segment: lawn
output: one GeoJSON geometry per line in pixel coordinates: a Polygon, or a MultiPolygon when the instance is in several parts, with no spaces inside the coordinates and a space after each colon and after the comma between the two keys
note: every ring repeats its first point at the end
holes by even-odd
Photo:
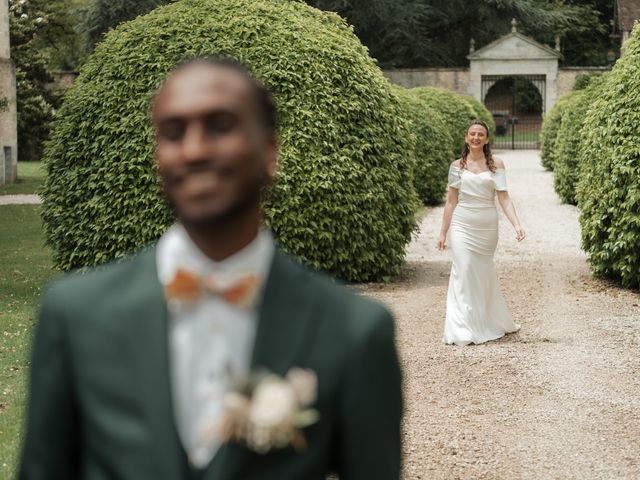
{"type": "Polygon", "coordinates": [[[40,288],[56,273],[52,270],[51,251],[44,247],[39,214],[39,206],[29,205],[0,205],[0,405],[0,478],[14,478],[16,474],[16,465],[24,419],[24,409],[26,397],[29,356],[34,319],[40,288]]]}
{"type": "Polygon", "coordinates": [[[8,185],[0,186],[0,195],[11,194],[11,195],[20,194],[35,194],[42,184],[46,173],[41,162],[18,162],[18,178],[16,182],[8,185]]]}

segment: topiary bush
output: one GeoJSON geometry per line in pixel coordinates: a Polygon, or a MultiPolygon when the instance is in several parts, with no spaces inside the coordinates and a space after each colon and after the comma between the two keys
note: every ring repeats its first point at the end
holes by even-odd
{"type": "Polygon", "coordinates": [[[466,95],[462,97],[472,108],[475,113],[475,118],[479,119],[483,121],[488,125],[490,132],[490,139],[495,135],[495,122],[491,113],[485,106],[485,105],[474,97],[466,95]]]}
{"type": "Polygon", "coordinates": [[[545,114],[540,133],[540,152],[541,162],[544,168],[551,171],[554,169],[554,158],[556,146],[556,139],[561,122],[565,107],[571,97],[575,92],[570,93],[558,99],[549,112],[545,114]]]}
{"type": "Polygon", "coordinates": [[[413,147],[408,124],[403,118],[401,107],[389,84],[348,25],[336,15],[325,13],[299,2],[260,0],[184,0],[159,8],[109,32],[82,69],[79,78],[67,94],[46,152],[48,175],[43,194],[43,216],[46,239],[53,247],[56,266],[64,269],[97,264],[123,256],[157,239],[174,220],[161,198],[153,161],[153,133],[147,116],[151,96],[173,66],[185,58],[219,53],[242,60],[274,92],[281,115],[281,156],[277,184],[265,197],[266,219],[282,248],[311,266],[352,281],[380,280],[396,273],[404,257],[404,248],[414,231],[417,196],[413,187],[413,147]]]}
{"type": "Polygon", "coordinates": [[[412,90],[414,94],[422,98],[443,116],[447,127],[452,137],[454,148],[458,155],[462,148],[468,125],[472,120],[476,118],[476,112],[468,101],[465,100],[466,97],[447,90],[433,87],[417,87],[412,90]]]}
{"type": "Polygon", "coordinates": [[[606,77],[585,118],[580,153],[581,170],[576,195],[581,214],[582,242],[592,268],[595,274],[619,280],[624,287],[640,288],[640,26],[636,25],[629,40],[625,45],[625,52],[606,77]]]}
{"type": "Polygon", "coordinates": [[[598,88],[602,82],[602,76],[589,76],[588,80],[589,86],[583,85],[582,89],[577,91],[566,101],[556,138],[554,160],[554,188],[563,203],[576,204],[575,193],[576,184],[580,177],[579,150],[582,143],[582,126],[590,104],[598,94],[598,88]]]}
{"type": "Polygon", "coordinates": [[[411,123],[413,132],[416,138],[416,146],[415,150],[416,164],[414,176],[414,184],[420,198],[424,204],[431,205],[439,203],[443,198],[446,189],[449,164],[455,159],[454,145],[443,116],[432,106],[425,97],[412,90],[397,86],[393,86],[394,91],[401,100],[408,119],[411,123]]]}
{"type": "Polygon", "coordinates": [[[590,74],[581,74],[576,77],[572,90],[576,91],[578,90],[582,90],[588,87],[594,80],[598,81],[597,79],[603,75],[602,73],[592,73],[590,74]]]}

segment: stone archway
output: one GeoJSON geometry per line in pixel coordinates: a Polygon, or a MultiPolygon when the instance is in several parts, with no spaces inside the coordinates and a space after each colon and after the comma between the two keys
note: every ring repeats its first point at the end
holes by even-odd
{"type": "Polygon", "coordinates": [[[483,101],[488,89],[483,93],[483,82],[490,76],[498,80],[503,77],[529,76],[544,79],[544,86],[537,86],[543,99],[543,112],[551,109],[557,97],[558,62],[561,57],[560,52],[540,43],[533,39],[517,32],[515,20],[513,20],[511,32],[479,50],[471,52],[467,57],[470,61],[469,93],[477,99],[483,101]]]}
{"type": "Polygon", "coordinates": [[[546,96],[546,78],[541,75],[503,75],[501,76],[483,76],[481,92],[483,103],[492,112],[496,127],[496,134],[492,142],[493,147],[501,149],[534,149],[539,148],[539,135],[541,128],[546,96]]]}

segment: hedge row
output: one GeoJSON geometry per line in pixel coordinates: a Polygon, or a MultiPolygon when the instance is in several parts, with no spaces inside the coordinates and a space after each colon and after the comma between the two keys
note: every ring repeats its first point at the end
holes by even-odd
{"type": "Polygon", "coordinates": [[[625,287],[640,288],[640,25],[635,26],[630,40],[625,44],[625,52],[604,80],[587,113],[582,130],[582,142],[580,153],[581,173],[576,192],[577,201],[581,211],[580,219],[583,245],[595,273],[619,280],[625,287]]]}
{"type": "Polygon", "coordinates": [[[394,91],[401,100],[407,119],[411,123],[416,145],[415,151],[416,165],[414,173],[414,186],[422,202],[427,205],[435,204],[441,201],[446,188],[448,166],[455,157],[453,141],[444,118],[429,102],[427,98],[414,89],[409,90],[402,87],[394,86],[394,91]]]}
{"type": "Polygon", "coordinates": [[[483,121],[488,125],[490,132],[490,137],[493,137],[495,134],[495,122],[491,113],[480,101],[473,97],[469,96],[460,97],[470,104],[475,114],[475,118],[479,119],[483,121]]]}
{"type": "Polygon", "coordinates": [[[265,199],[266,219],[283,248],[309,265],[350,281],[383,280],[396,273],[404,257],[404,250],[414,230],[418,199],[413,186],[414,143],[399,100],[352,30],[341,18],[297,2],[274,2],[270,0],[185,0],[168,5],[122,25],[107,35],[83,68],[62,107],[44,158],[49,173],[43,193],[43,219],[47,242],[53,246],[56,265],[63,269],[93,265],[124,256],[157,239],[174,220],[161,198],[153,162],[153,133],[147,117],[150,98],[172,67],[184,58],[221,53],[243,61],[275,94],[281,115],[281,149],[279,179],[265,199]]]}
{"type": "Polygon", "coordinates": [[[434,87],[418,87],[411,90],[418,96],[423,99],[443,116],[447,127],[452,137],[453,144],[458,153],[460,152],[464,143],[464,139],[468,125],[471,120],[475,119],[478,115],[468,98],[450,91],[434,87]]]}
{"type": "Polygon", "coordinates": [[[482,103],[471,97],[456,94],[445,90],[428,87],[420,87],[408,89],[394,85],[393,89],[400,98],[416,139],[416,165],[414,179],[414,185],[422,202],[427,205],[437,204],[442,200],[446,191],[448,169],[451,162],[459,157],[468,124],[475,119],[482,119],[488,124],[491,134],[495,132],[495,124],[491,114],[482,103]]]}
{"type": "Polygon", "coordinates": [[[423,204],[437,204],[445,196],[448,164],[459,155],[468,123],[477,117],[488,122],[492,133],[496,130],[490,112],[477,100],[441,89],[424,87],[409,90],[391,87],[344,20],[297,2],[210,0],[183,0],[127,23],[105,37],[85,66],[63,105],[44,158],[49,172],[43,195],[43,217],[47,241],[53,246],[56,265],[63,270],[94,265],[125,256],[158,238],[174,220],[161,198],[153,163],[153,134],[147,119],[149,98],[174,65],[185,58],[221,54],[242,60],[275,94],[281,116],[281,144],[280,169],[276,185],[266,193],[264,201],[267,222],[282,247],[308,265],[351,281],[383,280],[396,273],[404,257],[404,249],[414,230],[418,195],[423,204]]]}
{"type": "Polygon", "coordinates": [[[556,141],[563,114],[571,98],[576,92],[571,92],[560,99],[559,98],[549,112],[545,115],[540,134],[540,155],[543,167],[551,172],[554,168],[554,157],[556,146],[556,141]]]}
{"type": "Polygon", "coordinates": [[[563,198],[571,200],[571,189],[575,188],[575,200],[580,210],[582,244],[595,275],[616,279],[626,288],[640,288],[640,25],[637,25],[625,47],[625,52],[607,76],[591,82],[585,90],[573,94],[570,100],[564,99],[565,109],[552,153],[556,166],[556,183],[563,198]]]}
{"type": "Polygon", "coordinates": [[[585,116],[592,101],[597,97],[599,88],[602,83],[603,76],[592,76],[588,80],[589,84],[582,89],[575,92],[566,101],[557,135],[554,154],[554,187],[557,194],[564,203],[576,204],[575,193],[576,185],[580,177],[580,148],[583,142],[582,131],[585,116]]]}

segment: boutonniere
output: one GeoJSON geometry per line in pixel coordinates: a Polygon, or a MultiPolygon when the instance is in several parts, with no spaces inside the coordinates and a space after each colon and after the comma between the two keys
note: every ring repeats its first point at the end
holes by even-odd
{"type": "Polygon", "coordinates": [[[317,391],[317,376],[313,371],[294,367],[283,377],[264,372],[251,375],[225,396],[223,403],[224,410],[220,427],[220,433],[223,441],[236,441],[259,453],[263,454],[275,449],[285,448],[290,445],[298,451],[306,449],[306,441],[302,429],[317,422],[319,416],[318,412],[310,407],[316,401],[317,391]]]}

